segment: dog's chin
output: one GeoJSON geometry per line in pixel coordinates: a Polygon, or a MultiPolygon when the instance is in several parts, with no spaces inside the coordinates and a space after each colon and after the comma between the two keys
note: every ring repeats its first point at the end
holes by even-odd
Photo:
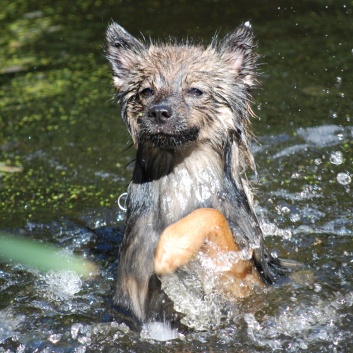
{"type": "Polygon", "coordinates": [[[196,128],[190,128],[179,132],[171,133],[161,133],[145,134],[141,137],[140,141],[149,141],[156,147],[164,148],[169,149],[179,149],[189,145],[197,140],[200,131],[196,128]]]}

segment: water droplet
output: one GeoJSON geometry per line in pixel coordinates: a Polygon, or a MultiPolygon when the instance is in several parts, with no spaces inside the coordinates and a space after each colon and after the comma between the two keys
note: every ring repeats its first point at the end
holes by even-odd
{"type": "Polygon", "coordinates": [[[316,283],[314,285],[314,289],[316,293],[317,291],[317,293],[321,291],[322,290],[322,286],[320,284],[316,283]]]}
{"type": "Polygon", "coordinates": [[[332,152],[330,157],[330,161],[332,164],[339,165],[343,163],[343,155],[341,151],[334,151],[336,152],[332,152]]]}
{"type": "Polygon", "coordinates": [[[293,213],[295,214],[291,214],[290,217],[289,217],[292,222],[296,222],[300,220],[300,218],[301,218],[299,213],[293,213]]]}
{"type": "Polygon", "coordinates": [[[337,113],[332,111],[330,112],[330,116],[332,119],[336,119],[337,117],[337,113]]]}
{"type": "Polygon", "coordinates": [[[49,339],[49,341],[55,344],[59,342],[62,337],[62,334],[53,334],[51,335],[50,335],[48,339],[49,339]]]}
{"type": "Polygon", "coordinates": [[[342,185],[347,185],[351,183],[351,178],[348,174],[344,173],[338,173],[337,176],[337,181],[342,185]]]}

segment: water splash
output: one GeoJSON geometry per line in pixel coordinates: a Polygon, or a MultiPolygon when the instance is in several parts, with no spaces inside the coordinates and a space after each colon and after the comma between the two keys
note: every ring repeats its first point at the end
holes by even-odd
{"type": "Polygon", "coordinates": [[[46,295],[50,300],[59,301],[63,300],[67,300],[71,298],[81,290],[82,286],[82,282],[79,276],[75,272],[63,270],[64,271],[50,271],[46,274],[43,277],[46,289],[46,295]]]}
{"type": "Polygon", "coordinates": [[[276,225],[274,223],[266,222],[262,220],[261,223],[261,227],[265,236],[277,236],[281,237],[285,239],[291,239],[292,235],[292,233],[290,230],[286,229],[281,229],[276,225]]]}
{"type": "Polygon", "coordinates": [[[142,339],[151,339],[159,341],[165,341],[172,340],[178,338],[180,338],[181,334],[176,329],[172,329],[170,323],[160,322],[151,322],[144,325],[140,334],[142,339]]]}
{"type": "MultiPolygon", "coordinates": [[[[216,329],[231,318],[238,314],[239,310],[243,303],[241,299],[234,300],[229,297],[233,295],[227,292],[227,286],[231,287],[235,280],[227,278],[227,282],[222,282],[221,286],[225,283],[225,291],[222,295],[220,288],[220,283],[221,275],[230,269],[238,260],[248,260],[252,257],[252,252],[248,250],[244,250],[237,252],[228,252],[220,255],[217,259],[221,264],[215,264],[213,260],[200,252],[197,257],[175,272],[161,277],[162,288],[174,303],[174,309],[185,315],[180,322],[198,331],[216,329]]],[[[244,284],[245,287],[250,284],[244,284]]]]}
{"type": "MultiPolygon", "coordinates": [[[[263,347],[268,347],[275,351],[284,349],[288,352],[296,352],[299,350],[307,349],[310,344],[317,342],[324,342],[331,343],[333,347],[337,345],[342,338],[338,333],[339,329],[337,325],[339,318],[338,309],[345,307],[350,306],[349,300],[342,300],[342,298],[336,298],[332,301],[327,301],[323,300],[318,297],[311,298],[310,302],[298,301],[293,297],[292,299],[293,303],[279,313],[278,315],[267,317],[262,321],[256,318],[254,314],[250,313],[243,316],[247,326],[248,337],[257,345],[263,347]]],[[[346,298],[351,298],[351,295],[346,298]]]]}

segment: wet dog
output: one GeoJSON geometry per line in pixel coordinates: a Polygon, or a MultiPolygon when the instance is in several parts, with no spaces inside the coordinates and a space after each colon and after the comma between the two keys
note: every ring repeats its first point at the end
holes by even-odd
{"type": "MultiPolygon", "coordinates": [[[[185,267],[200,254],[212,262],[215,268],[222,268],[217,273],[216,290],[229,298],[241,298],[250,294],[255,287],[273,283],[285,272],[279,260],[272,257],[264,245],[262,232],[254,212],[252,196],[245,172],[249,168],[255,171],[255,163],[249,146],[251,109],[250,104],[250,90],[256,83],[256,54],[252,28],[247,22],[222,38],[214,38],[209,45],[187,41],[179,42],[171,39],[166,43],[156,43],[137,39],[113,22],[107,30],[107,56],[112,70],[113,82],[117,98],[121,106],[122,116],[137,150],[134,171],[128,191],[126,228],[118,260],[118,269],[114,299],[117,305],[128,310],[141,322],[164,320],[177,324],[182,316],[175,308],[172,300],[162,288],[163,277],[185,267]],[[223,255],[228,253],[241,254],[225,265],[223,255]]],[[[198,261],[196,266],[202,267],[202,261],[198,261]]]]}

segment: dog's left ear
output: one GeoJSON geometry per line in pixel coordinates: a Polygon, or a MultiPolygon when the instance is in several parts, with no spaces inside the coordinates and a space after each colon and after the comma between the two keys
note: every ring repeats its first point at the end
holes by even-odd
{"type": "Polygon", "coordinates": [[[247,87],[249,88],[255,85],[256,81],[255,75],[256,63],[256,54],[254,50],[256,47],[252,26],[249,22],[245,22],[233,31],[227,34],[223,39],[218,42],[217,48],[221,55],[222,59],[226,61],[231,73],[236,76],[233,78],[240,78],[247,87]]]}

